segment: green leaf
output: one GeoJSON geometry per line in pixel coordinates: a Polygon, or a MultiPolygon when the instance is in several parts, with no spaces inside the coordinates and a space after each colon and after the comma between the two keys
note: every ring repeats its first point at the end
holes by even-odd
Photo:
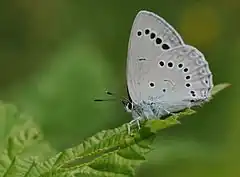
{"type": "MultiPolygon", "coordinates": [[[[180,123],[179,120],[182,117],[196,113],[195,110],[187,109],[179,113],[173,115],[164,120],[149,120],[144,123],[142,128],[138,132],[137,127],[133,127],[131,136],[127,134],[127,124],[113,130],[104,131],[99,133],[85,141],[81,146],[82,147],[85,143],[85,148],[77,148],[67,149],[68,153],[64,152],[62,155],[61,160],[58,160],[59,168],[64,171],[73,171],[73,173],[88,174],[98,176],[134,176],[135,172],[135,168],[145,161],[145,155],[152,150],[150,146],[154,139],[157,132],[163,129],[180,123]],[[92,160],[81,162],[80,159],[85,159],[90,156],[96,156],[91,159],[92,160]],[[66,163],[69,165],[65,166],[66,165],[61,166],[61,164],[66,163]],[[77,150],[81,149],[81,151],[77,150]]],[[[221,84],[214,87],[213,95],[217,93],[228,86],[228,84],[221,84]]]]}
{"type": "Polygon", "coordinates": [[[32,165],[35,159],[38,159],[38,161],[43,160],[48,156],[54,153],[54,151],[47,142],[43,140],[43,136],[39,128],[33,121],[31,118],[25,115],[18,112],[15,106],[7,104],[0,103],[0,120],[5,123],[4,126],[4,130],[2,133],[2,149],[0,153],[0,175],[5,177],[9,176],[17,176],[21,177],[23,174],[27,173],[32,165]]]}
{"type": "Polygon", "coordinates": [[[194,114],[195,113],[197,112],[191,109],[187,109],[179,113],[173,115],[169,117],[165,120],[151,120],[147,121],[146,125],[145,126],[145,127],[149,127],[151,132],[155,133],[160,130],[168,127],[171,126],[178,124],[180,124],[180,121],[177,119],[180,119],[182,117],[194,114]]]}
{"type": "MultiPolygon", "coordinates": [[[[187,109],[181,112],[176,113],[168,117],[164,120],[148,120],[141,123],[142,128],[139,131],[137,126],[131,127],[131,134],[128,134],[127,123],[117,128],[102,131],[87,139],[77,146],[72,148],[67,149],[45,160],[41,157],[46,157],[46,155],[55,151],[45,144],[47,144],[44,140],[39,128],[32,120],[28,118],[22,124],[18,124],[11,127],[11,129],[6,137],[6,145],[0,157],[0,175],[4,177],[59,177],[75,176],[78,174],[83,174],[91,176],[120,177],[130,177],[135,176],[135,169],[146,160],[146,154],[152,150],[151,145],[156,137],[156,133],[161,130],[181,123],[178,119],[196,113],[195,110],[187,109]]],[[[215,94],[230,85],[228,84],[222,84],[215,86],[212,93],[215,94]]],[[[0,116],[12,115],[10,110],[14,110],[16,113],[16,109],[2,109],[6,112],[1,112],[1,108],[7,105],[1,104],[0,107],[0,116]]],[[[14,114],[20,117],[25,117],[22,114],[14,114]]],[[[7,120],[8,118],[3,119],[7,120]]]]}
{"type": "Polygon", "coordinates": [[[118,176],[123,177],[130,176],[134,176],[136,167],[145,161],[145,155],[153,149],[150,146],[155,138],[155,133],[160,130],[171,126],[179,123],[178,118],[195,113],[195,111],[188,109],[184,111],[169,117],[165,120],[150,120],[146,122],[139,132],[137,127],[133,127],[131,136],[128,133],[127,128],[127,124],[122,125],[121,127],[110,130],[100,132],[84,141],[84,142],[76,147],[68,149],[61,153],[60,153],[55,157],[48,160],[48,163],[51,164],[51,168],[55,171],[49,171],[48,174],[52,173],[71,172],[75,174],[87,174],[93,176],[107,176],[105,177],[118,176]]]}
{"type": "Polygon", "coordinates": [[[228,83],[221,83],[223,84],[219,84],[213,87],[215,88],[212,89],[212,93],[210,94],[214,95],[226,88],[232,85],[228,83]]]}

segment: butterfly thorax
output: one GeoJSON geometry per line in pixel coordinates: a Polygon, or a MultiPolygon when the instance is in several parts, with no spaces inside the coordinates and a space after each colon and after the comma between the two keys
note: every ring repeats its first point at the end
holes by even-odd
{"type": "Polygon", "coordinates": [[[164,109],[164,104],[161,102],[156,102],[152,101],[148,100],[150,101],[142,101],[138,104],[132,103],[133,105],[132,111],[132,115],[133,119],[136,119],[140,117],[143,119],[158,119],[163,116],[169,114],[169,111],[164,109]]]}

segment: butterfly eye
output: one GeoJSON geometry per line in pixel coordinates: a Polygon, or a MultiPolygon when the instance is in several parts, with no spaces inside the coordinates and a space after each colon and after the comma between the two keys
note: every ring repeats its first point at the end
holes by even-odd
{"type": "Polygon", "coordinates": [[[133,106],[134,105],[130,102],[128,102],[125,106],[125,110],[128,112],[132,112],[133,106]]]}
{"type": "Polygon", "coordinates": [[[128,103],[127,106],[128,109],[131,110],[132,110],[133,106],[132,107],[132,103],[128,103]]]}

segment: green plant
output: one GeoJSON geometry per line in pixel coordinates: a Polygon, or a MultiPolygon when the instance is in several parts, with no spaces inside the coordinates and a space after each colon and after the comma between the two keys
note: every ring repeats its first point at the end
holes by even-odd
{"type": "MultiPolygon", "coordinates": [[[[57,177],[72,176],[72,177],[78,174],[87,174],[90,176],[104,176],[108,177],[115,176],[120,177],[135,176],[135,168],[145,161],[145,155],[152,150],[151,145],[155,137],[157,132],[163,129],[180,123],[179,120],[181,117],[193,114],[195,110],[187,109],[164,120],[150,120],[143,123],[142,127],[138,132],[137,127],[132,127],[132,133],[130,136],[127,132],[127,124],[126,124],[114,129],[102,131],[87,139],[77,146],[72,148],[70,148],[56,154],[54,149],[45,141],[42,134],[37,126],[32,119],[22,114],[19,114],[16,108],[12,105],[0,103],[0,124],[2,127],[0,134],[1,151],[0,160],[0,175],[3,177],[57,177]]],[[[215,86],[212,92],[213,95],[230,85],[228,84],[220,84],[215,86]]]]}

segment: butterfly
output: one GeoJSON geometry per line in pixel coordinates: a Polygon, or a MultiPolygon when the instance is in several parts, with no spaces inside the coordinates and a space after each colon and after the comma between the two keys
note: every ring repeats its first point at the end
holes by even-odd
{"type": "Polygon", "coordinates": [[[211,96],[211,91],[213,87],[213,83],[212,74],[209,68],[208,62],[206,61],[204,56],[199,50],[192,46],[185,44],[183,40],[176,30],[162,18],[152,12],[141,10],[136,16],[132,26],[128,47],[128,51],[126,73],[127,79],[128,101],[123,101],[124,106],[127,111],[132,113],[133,120],[129,124],[129,131],[131,126],[131,125],[136,123],[140,128],[140,121],[147,119],[158,119],[163,116],[172,114],[174,113],[193,106],[198,106],[208,101],[211,96]]]}

